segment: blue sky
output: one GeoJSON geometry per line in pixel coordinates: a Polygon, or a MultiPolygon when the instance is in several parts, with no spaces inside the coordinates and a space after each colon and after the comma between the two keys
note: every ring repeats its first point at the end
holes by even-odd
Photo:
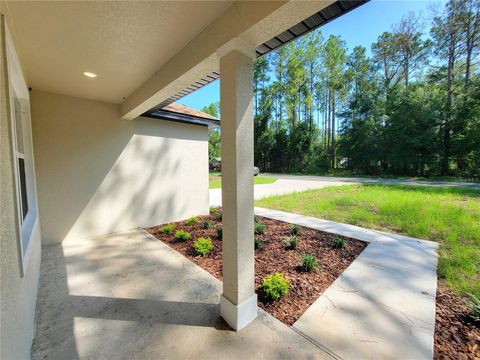
{"type": "MultiPolygon", "coordinates": [[[[443,7],[446,0],[371,0],[371,1],[355,10],[320,28],[325,39],[332,35],[340,35],[346,42],[348,48],[351,49],[357,45],[361,45],[369,49],[371,44],[385,31],[390,31],[393,25],[399,22],[400,19],[411,11],[422,14],[425,19],[426,32],[429,27],[430,8],[433,4],[436,7],[443,7]]],[[[219,101],[219,81],[215,81],[201,89],[179,100],[178,102],[187,106],[200,110],[203,106],[219,101]]]]}

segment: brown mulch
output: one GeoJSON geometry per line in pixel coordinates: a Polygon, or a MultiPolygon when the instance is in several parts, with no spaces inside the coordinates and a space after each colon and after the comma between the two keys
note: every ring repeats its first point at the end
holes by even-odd
{"type": "MultiPolygon", "coordinates": [[[[288,294],[277,301],[273,302],[266,301],[259,295],[259,306],[285,324],[292,325],[305,311],[333,282],[367,246],[365,242],[357,240],[344,238],[346,242],[345,247],[338,249],[333,248],[331,241],[333,235],[323,232],[305,228],[301,228],[301,233],[297,236],[298,244],[295,250],[289,250],[283,241],[289,236],[291,224],[259,217],[257,219],[267,227],[264,235],[255,235],[261,241],[261,248],[255,251],[255,283],[257,291],[266,275],[275,272],[283,272],[290,282],[291,288],[288,294]],[[300,257],[304,252],[315,256],[319,265],[318,270],[306,273],[300,267],[301,261],[300,257]]],[[[188,231],[192,235],[192,239],[183,243],[175,241],[174,234],[166,235],[158,232],[159,226],[148,228],[147,231],[206,270],[222,281],[222,241],[217,235],[217,227],[222,225],[218,217],[212,216],[198,217],[197,225],[189,226],[182,222],[175,223],[176,229],[188,231]],[[211,238],[214,245],[212,252],[206,257],[197,257],[192,247],[194,239],[202,236],[211,238]],[[202,224],[203,220],[211,220],[214,225],[209,229],[204,229],[202,224]]]]}
{"type": "Polygon", "coordinates": [[[446,285],[444,281],[439,281],[437,291],[436,306],[435,345],[435,359],[441,360],[454,359],[464,360],[462,359],[476,360],[480,360],[480,323],[474,321],[469,315],[470,307],[468,299],[451,291],[446,285]]]}

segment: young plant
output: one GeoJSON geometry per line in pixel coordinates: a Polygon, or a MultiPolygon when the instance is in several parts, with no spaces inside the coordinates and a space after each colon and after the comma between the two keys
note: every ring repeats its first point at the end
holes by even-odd
{"type": "Polygon", "coordinates": [[[197,217],[193,216],[189,218],[185,221],[185,225],[192,226],[196,224],[198,220],[197,221],[197,217]]]}
{"type": "Polygon", "coordinates": [[[183,242],[187,241],[191,239],[191,234],[187,232],[182,230],[177,230],[175,234],[175,240],[179,242],[183,242]]]}
{"type": "Polygon", "coordinates": [[[266,228],[264,224],[259,222],[255,222],[254,228],[255,230],[255,234],[257,234],[261,235],[265,234],[266,228]]]}
{"type": "Polygon", "coordinates": [[[261,248],[262,244],[262,243],[260,239],[256,237],[254,237],[254,249],[257,250],[261,248]]]}
{"type": "Polygon", "coordinates": [[[305,253],[306,254],[302,254],[301,261],[302,259],[302,267],[303,271],[308,272],[309,272],[314,269],[318,268],[317,260],[316,259],[313,255],[305,253]]]}
{"type": "Polygon", "coordinates": [[[343,238],[337,235],[336,235],[331,238],[332,247],[335,248],[341,248],[345,247],[346,243],[346,240],[343,238]]]}
{"type": "Polygon", "coordinates": [[[218,207],[212,206],[210,207],[210,211],[209,211],[211,215],[215,215],[217,214],[219,210],[218,207]]]}
{"type": "Polygon", "coordinates": [[[216,230],[217,232],[217,237],[221,239],[223,234],[223,229],[220,225],[219,228],[218,226],[216,230]]]}
{"type": "Polygon", "coordinates": [[[290,287],[290,283],[283,273],[277,272],[276,273],[270,274],[265,277],[260,288],[263,294],[267,300],[273,300],[273,301],[277,300],[288,293],[290,287]]]}
{"type": "Polygon", "coordinates": [[[213,224],[212,221],[208,220],[204,220],[202,224],[204,229],[208,229],[212,227],[213,224]]]}
{"type": "Polygon", "coordinates": [[[195,250],[196,253],[200,256],[205,256],[214,248],[211,238],[198,237],[195,241],[193,246],[195,250]]]}
{"type": "Polygon", "coordinates": [[[295,250],[297,246],[298,241],[296,236],[293,235],[289,237],[284,241],[285,244],[288,249],[295,250]]]}
{"type": "Polygon", "coordinates": [[[301,228],[300,226],[296,224],[292,224],[290,229],[290,233],[292,236],[296,236],[300,234],[301,232],[301,228]]]}
{"type": "Polygon", "coordinates": [[[467,294],[472,302],[472,306],[470,312],[470,314],[471,318],[477,322],[480,322],[480,299],[477,298],[474,294],[468,293],[467,294]]]}
{"type": "Polygon", "coordinates": [[[175,225],[173,224],[168,224],[161,227],[159,227],[158,231],[163,234],[172,234],[175,229],[175,225]]]}

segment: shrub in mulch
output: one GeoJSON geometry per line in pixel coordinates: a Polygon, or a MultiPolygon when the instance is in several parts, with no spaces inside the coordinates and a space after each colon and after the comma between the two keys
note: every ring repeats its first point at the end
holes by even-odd
{"type": "Polygon", "coordinates": [[[448,289],[444,281],[439,281],[437,289],[436,312],[435,339],[435,359],[441,360],[454,359],[465,360],[476,360],[480,359],[480,322],[471,316],[471,303],[468,298],[457,294],[448,289]]]}

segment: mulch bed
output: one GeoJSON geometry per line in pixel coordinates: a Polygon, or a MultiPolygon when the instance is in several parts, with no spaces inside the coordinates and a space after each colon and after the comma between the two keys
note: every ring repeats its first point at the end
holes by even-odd
{"type": "MultiPolygon", "coordinates": [[[[285,324],[292,325],[305,311],[333,282],[367,246],[365,242],[357,240],[344,238],[347,244],[342,248],[334,248],[332,244],[332,235],[327,233],[301,227],[301,233],[297,236],[298,244],[295,250],[289,250],[283,241],[290,235],[291,224],[264,218],[256,218],[266,226],[265,234],[255,236],[260,240],[261,246],[255,253],[255,283],[257,291],[266,275],[275,272],[283,272],[290,282],[291,286],[289,293],[278,301],[269,302],[259,297],[259,306],[285,324]],[[301,262],[300,256],[305,252],[315,256],[320,266],[317,271],[303,272],[300,266],[301,262]]],[[[197,224],[189,226],[182,222],[175,223],[177,230],[184,230],[192,234],[192,239],[186,242],[176,242],[173,234],[163,234],[158,231],[159,227],[150,227],[147,231],[206,270],[222,281],[222,241],[217,235],[217,227],[222,225],[221,221],[216,215],[197,217],[197,224]],[[205,257],[197,257],[192,247],[194,239],[200,237],[211,237],[215,248],[205,257]],[[213,226],[209,229],[204,229],[202,223],[205,219],[213,222],[213,226]]]]}
{"type": "Polygon", "coordinates": [[[469,315],[470,308],[469,301],[463,296],[456,294],[449,290],[443,281],[438,282],[436,305],[435,346],[435,359],[457,359],[462,360],[467,359],[476,360],[480,359],[480,323],[474,321],[469,315]]]}

